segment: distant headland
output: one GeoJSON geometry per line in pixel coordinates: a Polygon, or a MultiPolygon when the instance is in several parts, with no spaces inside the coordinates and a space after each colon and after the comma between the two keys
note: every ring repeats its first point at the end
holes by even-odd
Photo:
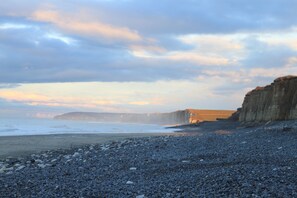
{"type": "Polygon", "coordinates": [[[73,120],[93,121],[104,122],[114,122],[135,123],[160,124],[169,125],[174,125],[189,124],[196,123],[204,121],[214,121],[218,119],[225,119],[231,116],[235,111],[229,110],[207,110],[189,109],[181,110],[168,113],[148,113],[144,114],[128,113],[106,113],[84,112],[73,112],[60,115],[54,117],[54,119],[73,120]]]}

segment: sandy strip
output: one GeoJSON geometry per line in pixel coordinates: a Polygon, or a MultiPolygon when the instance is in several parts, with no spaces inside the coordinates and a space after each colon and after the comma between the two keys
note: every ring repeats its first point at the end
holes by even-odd
{"type": "Polygon", "coordinates": [[[21,136],[0,136],[0,158],[13,157],[17,157],[24,156],[39,152],[48,150],[61,149],[67,149],[84,145],[91,144],[98,144],[130,138],[157,136],[168,135],[173,133],[127,133],[117,134],[103,133],[101,134],[70,134],[48,135],[43,135],[21,136]]]}

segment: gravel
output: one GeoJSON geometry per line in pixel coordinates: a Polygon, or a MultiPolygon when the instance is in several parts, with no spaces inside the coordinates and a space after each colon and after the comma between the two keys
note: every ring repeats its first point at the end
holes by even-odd
{"type": "Polygon", "coordinates": [[[295,121],[281,122],[273,122],[255,125],[242,125],[233,122],[221,121],[220,122],[199,124],[193,127],[183,127],[185,133],[167,136],[129,139],[102,145],[92,145],[66,150],[49,151],[20,158],[10,158],[0,161],[0,197],[135,197],[258,197],[297,197],[297,178],[295,174],[297,170],[297,129],[295,121]]]}

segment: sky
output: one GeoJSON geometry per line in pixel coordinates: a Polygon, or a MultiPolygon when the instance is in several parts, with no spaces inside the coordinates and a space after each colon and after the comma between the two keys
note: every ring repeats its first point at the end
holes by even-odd
{"type": "Polygon", "coordinates": [[[276,77],[297,74],[297,1],[292,0],[157,0],[44,0],[11,0],[0,3],[0,117],[18,116],[49,117],[62,113],[73,111],[112,112],[132,112],[136,113],[167,112],[188,108],[205,109],[235,109],[241,106],[245,93],[256,87],[270,84],[276,77]]]}

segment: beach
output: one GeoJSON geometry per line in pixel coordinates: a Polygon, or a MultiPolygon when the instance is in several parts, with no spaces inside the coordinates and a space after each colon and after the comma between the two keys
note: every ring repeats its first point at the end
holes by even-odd
{"type": "Polygon", "coordinates": [[[97,134],[71,134],[39,135],[17,136],[4,136],[0,137],[0,159],[11,157],[20,157],[28,155],[35,153],[35,154],[39,153],[43,151],[59,149],[69,149],[75,147],[91,144],[101,144],[114,141],[118,141],[129,138],[145,137],[152,136],[160,136],[169,134],[171,133],[99,133],[97,134]]]}
{"type": "Polygon", "coordinates": [[[297,125],[294,121],[282,122],[274,122],[245,125],[235,122],[220,121],[182,127],[184,132],[159,136],[125,138],[98,144],[77,145],[69,149],[56,149],[16,158],[8,158],[0,160],[0,194],[9,197],[132,197],[136,198],[153,197],[219,197],[223,196],[234,197],[297,197],[297,179],[295,175],[297,168],[297,149],[296,145],[297,137],[297,125]]]}

